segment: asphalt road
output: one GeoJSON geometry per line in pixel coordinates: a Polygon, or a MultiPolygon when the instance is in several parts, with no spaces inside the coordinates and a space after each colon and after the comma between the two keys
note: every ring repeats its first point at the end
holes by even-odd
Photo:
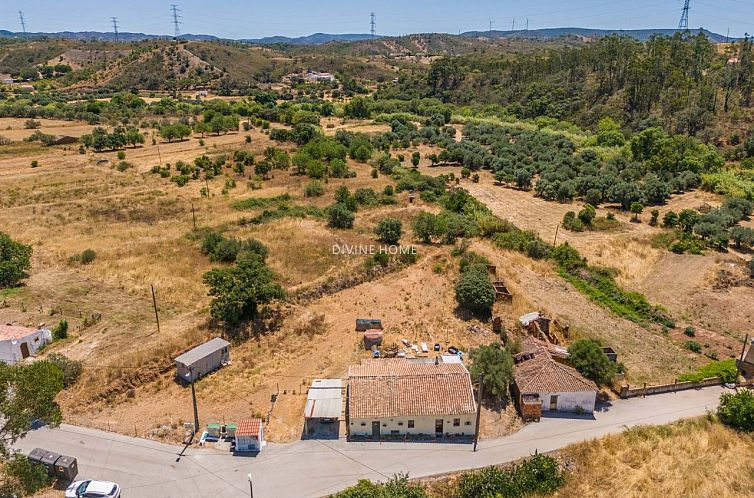
{"type": "Polygon", "coordinates": [[[210,448],[190,448],[181,456],[182,447],[95,430],[65,425],[57,429],[41,429],[34,431],[16,445],[25,452],[38,447],[77,457],[79,465],[79,477],[114,481],[121,484],[124,498],[205,498],[240,498],[250,496],[247,474],[252,473],[255,498],[284,497],[316,497],[326,495],[353,484],[359,479],[383,480],[399,472],[407,472],[413,478],[512,461],[534,453],[552,451],[574,443],[621,431],[627,427],[643,424],[663,424],[682,418],[700,415],[716,408],[722,387],[714,387],[614,402],[593,416],[546,417],[507,437],[481,441],[475,454],[469,444],[413,443],[350,443],[343,441],[299,441],[288,444],[268,444],[258,456],[241,457],[210,448]]]}

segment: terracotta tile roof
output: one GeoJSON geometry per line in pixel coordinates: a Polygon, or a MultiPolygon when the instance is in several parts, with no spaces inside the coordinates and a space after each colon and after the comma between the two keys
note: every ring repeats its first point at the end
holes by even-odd
{"type": "Polygon", "coordinates": [[[241,436],[258,435],[260,431],[260,428],[262,423],[261,419],[257,418],[255,419],[250,419],[242,420],[238,423],[236,431],[236,436],[241,435],[241,436]]]}
{"type": "Polygon", "coordinates": [[[349,367],[349,416],[356,419],[407,416],[458,415],[476,413],[476,409],[470,376],[468,372],[462,364],[429,363],[421,364],[410,362],[404,359],[365,360],[361,365],[349,367]]]}
{"type": "Polygon", "coordinates": [[[585,378],[573,368],[555,361],[547,353],[539,353],[532,359],[521,362],[514,367],[514,379],[518,390],[522,393],[539,393],[544,392],[548,393],[567,392],[595,391],[599,390],[594,382],[585,378]]]}
{"type": "Polygon", "coordinates": [[[17,339],[23,338],[28,336],[32,334],[38,330],[38,329],[15,325],[1,324],[0,327],[0,340],[17,339]]]}

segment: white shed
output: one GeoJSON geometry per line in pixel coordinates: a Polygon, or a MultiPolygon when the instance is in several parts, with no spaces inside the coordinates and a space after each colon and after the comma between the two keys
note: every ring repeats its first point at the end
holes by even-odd
{"type": "Polygon", "coordinates": [[[52,342],[52,335],[49,329],[43,328],[32,328],[10,324],[0,325],[0,361],[10,364],[17,363],[30,356],[34,356],[43,345],[52,342]]]}
{"type": "Polygon", "coordinates": [[[260,418],[241,420],[238,424],[235,433],[235,451],[240,452],[258,452],[265,445],[263,424],[260,418]]]}

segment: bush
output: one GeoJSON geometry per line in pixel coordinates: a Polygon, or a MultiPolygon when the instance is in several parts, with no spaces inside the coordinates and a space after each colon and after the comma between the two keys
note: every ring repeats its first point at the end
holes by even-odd
{"type": "Polygon", "coordinates": [[[123,151],[118,151],[117,154],[117,158],[122,161],[123,160],[126,158],[126,153],[123,151]]]}
{"type": "Polygon", "coordinates": [[[21,280],[26,276],[26,272],[31,266],[32,247],[12,240],[7,234],[0,232],[0,288],[17,286],[21,280]]]}
{"type": "Polygon", "coordinates": [[[383,218],[378,224],[375,229],[375,233],[377,234],[379,240],[384,243],[393,245],[397,244],[402,234],[402,224],[400,220],[392,218],[383,218]]]}
{"type": "Polygon", "coordinates": [[[702,347],[700,343],[692,340],[693,341],[686,341],[684,345],[685,348],[693,352],[697,353],[701,353],[702,349],[702,347]]]}
{"type": "Polygon", "coordinates": [[[565,483],[565,476],[559,465],[558,461],[552,456],[538,454],[506,468],[489,467],[476,471],[463,474],[458,478],[455,496],[459,498],[518,497],[533,495],[544,496],[552,494],[565,483]]]}
{"type": "Polygon", "coordinates": [[[83,264],[88,264],[92,262],[96,259],[96,255],[97,256],[95,251],[91,249],[86,249],[81,253],[80,258],[80,262],[83,264]]]}
{"type": "Polygon", "coordinates": [[[684,333],[686,336],[690,337],[694,337],[695,335],[695,331],[694,327],[690,326],[689,326],[685,328],[684,333]]]}
{"type": "Polygon", "coordinates": [[[39,162],[36,160],[32,160],[31,163],[31,167],[33,168],[37,168],[39,166],[39,162]]]}
{"type": "Polygon", "coordinates": [[[602,350],[599,342],[592,339],[580,339],[572,343],[568,349],[569,355],[569,360],[574,367],[585,377],[592,380],[599,385],[606,385],[611,383],[615,372],[615,365],[602,350]]]}
{"type": "Polygon", "coordinates": [[[331,498],[426,498],[427,494],[421,485],[409,483],[407,475],[399,474],[394,476],[384,483],[376,483],[365,479],[359,480],[357,484],[341,491],[331,496],[331,498]]]}
{"type": "Polygon", "coordinates": [[[724,382],[735,382],[738,373],[736,364],[736,360],[731,358],[723,361],[714,361],[704,365],[692,373],[684,374],[678,377],[678,381],[700,381],[707,378],[718,377],[724,382]]]}
{"type": "Polygon", "coordinates": [[[754,431],[754,392],[747,390],[742,390],[734,394],[732,393],[723,393],[720,398],[720,404],[718,408],[718,418],[725,424],[736,429],[749,432],[754,431]]]}
{"type": "Polygon", "coordinates": [[[490,316],[495,299],[495,290],[488,276],[486,266],[480,265],[474,265],[467,268],[461,275],[455,289],[457,302],[459,307],[474,314],[487,317],[485,316],[490,316]]]}
{"type": "Polygon", "coordinates": [[[0,487],[0,496],[7,497],[16,497],[32,495],[49,484],[49,479],[47,469],[44,465],[33,462],[20,452],[15,452],[8,459],[4,461],[2,471],[4,478],[0,487]]]}
{"type": "Polygon", "coordinates": [[[60,340],[68,338],[68,324],[66,320],[62,320],[52,329],[52,336],[54,340],[60,340]]]}
{"type": "Polygon", "coordinates": [[[29,119],[25,121],[24,126],[25,129],[37,129],[41,128],[41,123],[42,122],[31,119],[29,119]]]}
{"type": "Polygon", "coordinates": [[[83,366],[80,361],[73,360],[60,353],[51,353],[47,356],[46,360],[60,368],[63,373],[63,383],[64,387],[68,387],[72,385],[77,381],[81,374],[83,366]]]}
{"type": "Polygon", "coordinates": [[[328,220],[328,226],[333,228],[348,229],[352,228],[355,218],[354,213],[341,203],[336,203],[328,208],[327,212],[328,220]]]}
{"type": "Polygon", "coordinates": [[[306,186],[304,192],[306,197],[318,197],[323,195],[325,190],[324,186],[321,182],[317,181],[311,181],[306,186]]]}

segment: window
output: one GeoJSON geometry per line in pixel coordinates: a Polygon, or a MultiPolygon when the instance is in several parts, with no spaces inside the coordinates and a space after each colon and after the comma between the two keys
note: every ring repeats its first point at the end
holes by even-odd
{"type": "Polygon", "coordinates": [[[398,426],[403,426],[404,425],[403,422],[398,422],[398,426]]]}
{"type": "Polygon", "coordinates": [[[460,426],[460,418],[457,418],[453,419],[453,426],[456,427],[460,426]]]}
{"type": "Polygon", "coordinates": [[[366,423],[365,422],[361,422],[360,424],[362,427],[366,426],[366,423]]]}
{"type": "Polygon", "coordinates": [[[471,425],[471,421],[466,421],[464,425],[469,426],[471,425]]]}
{"type": "Polygon", "coordinates": [[[408,428],[414,428],[414,422],[416,421],[412,420],[408,420],[408,428]]]}

